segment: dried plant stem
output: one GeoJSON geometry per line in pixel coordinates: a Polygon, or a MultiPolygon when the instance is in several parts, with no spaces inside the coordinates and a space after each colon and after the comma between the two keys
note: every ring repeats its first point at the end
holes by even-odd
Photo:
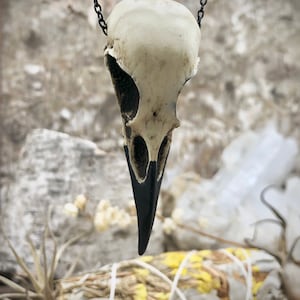
{"type": "Polygon", "coordinates": [[[28,277],[33,286],[35,291],[40,292],[39,282],[38,282],[29,269],[26,265],[23,259],[19,256],[9,240],[6,236],[5,234],[4,237],[6,240],[8,244],[10,249],[15,257],[16,260],[18,264],[22,269],[28,277]]]}
{"type": "MultiPolygon", "coordinates": [[[[158,269],[151,265],[141,261],[137,260],[134,260],[129,263],[129,264],[136,265],[148,270],[152,273],[159,277],[164,281],[169,284],[172,289],[173,283],[164,273],[163,273],[158,269]]],[[[175,286],[174,291],[181,300],[186,300],[186,298],[183,293],[182,293],[178,287],[176,287],[175,286]]]]}
{"type": "MultiPolygon", "coordinates": [[[[10,295],[14,294],[15,295],[23,295],[23,298],[25,293],[29,293],[27,294],[31,297],[41,297],[41,296],[35,293],[29,291],[24,288],[18,284],[11,280],[1,275],[0,276],[0,282],[1,282],[8,286],[14,290],[21,293],[9,293],[5,295],[10,295]]],[[[3,296],[6,294],[1,294],[3,295],[0,295],[0,299],[1,299],[8,298],[3,296]]]]}
{"type": "MultiPolygon", "coordinates": [[[[13,299],[20,299],[24,300],[24,293],[8,293],[0,295],[0,299],[6,299],[4,300],[13,299]]],[[[30,298],[26,298],[29,299],[43,299],[43,297],[39,295],[33,294],[35,295],[30,295],[30,298]]]]}
{"type": "MultiPolygon", "coordinates": [[[[28,278],[32,286],[30,291],[22,286],[3,276],[0,276],[0,281],[11,288],[14,292],[0,295],[0,299],[10,299],[14,298],[25,299],[43,299],[52,300],[56,299],[57,292],[54,285],[54,274],[60,259],[66,249],[71,245],[83,237],[90,235],[94,230],[93,223],[87,232],[82,232],[74,237],[65,242],[62,246],[58,248],[56,240],[53,233],[50,228],[49,223],[51,212],[51,207],[47,213],[45,228],[42,238],[41,245],[39,249],[36,248],[29,235],[26,238],[34,263],[34,271],[30,270],[22,258],[18,254],[6,235],[2,230],[3,235],[8,244],[8,245],[16,260],[16,261],[28,278]],[[48,265],[48,261],[46,247],[46,241],[49,235],[53,245],[52,256],[48,265]]],[[[72,265],[69,271],[75,270],[76,261],[72,265]]],[[[67,276],[70,276],[70,272],[68,272],[67,276]]]]}
{"type": "MultiPolygon", "coordinates": [[[[200,235],[220,242],[226,244],[234,246],[243,248],[247,248],[247,246],[245,244],[232,241],[221,238],[214,235],[210,234],[191,226],[174,221],[177,226],[183,229],[200,235]]],[[[162,221],[166,220],[165,219],[165,217],[159,214],[157,214],[157,217],[162,221]]]]}

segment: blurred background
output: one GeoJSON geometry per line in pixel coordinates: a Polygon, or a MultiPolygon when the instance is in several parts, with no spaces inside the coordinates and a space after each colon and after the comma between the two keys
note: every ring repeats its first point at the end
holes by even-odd
{"type": "MultiPolygon", "coordinates": [[[[162,216],[171,217],[192,221],[193,216],[184,219],[200,202],[203,218],[193,223],[215,234],[222,234],[221,227],[228,233],[228,238],[234,238],[236,231],[229,232],[227,221],[240,222],[248,216],[233,210],[245,200],[245,208],[258,201],[262,188],[274,183],[286,188],[289,178],[294,178],[294,191],[299,187],[300,165],[299,147],[300,143],[300,2],[296,0],[209,0],[206,6],[201,32],[200,63],[198,74],[186,84],[178,100],[177,113],[182,126],[175,130],[162,191],[162,216]],[[206,223],[218,209],[222,211],[217,225],[210,227],[206,223]]],[[[106,194],[105,189],[114,188],[109,197],[114,205],[132,200],[129,178],[122,146],[121,119],[110,77],[104,63],[103,51],[106,39],[98,25],[92,1],[72,0],[1,0],[2,39],[1,44],[1,67],[2,77],[0,134],[1,144],[0,169],[1,199],[1,210],[8,220],[12,211],[28,218],[28,211],[37,210],[28,207],[37,194],[40,207],[47,195],[60,205],[71,201],[79,194],[86,194],[96,205],[106,194]],[[64,149],[64,135],[50,147],[49,140],[57,138],[51,133],[32,135],[32,131],[38,128],[49,129],[94,142],[106,158],[97,165],[98,169],[82,181],[83,175],[66,180],[67,176],[56,169],[51,174],[50,167],[35,167],[44,159],[35,154],[49,146],[48,153],[54,154],[49,158],[49,163],[61,153],[71,156],[73,147],[64,149]],[[46,168],[46,178],[55,179],[55,191],[38,181],[46,168]],[[92,180],[96,186],[98,181],[101,187],[92,191],[88,185],[92,180]],[[27,206],[27,210],[17,210],[16,203],[27,206]],[[100,183],[105,168],[105,187],[100,183]],[[126,186],[124,194],[118,185],[126,186]],[[32,153],[35,142],[38,146],[32,153]]],[[[193,245],[194,237],[179,237],[168,234],[162,239],[158,228],[159,245],[156,249],[150,239],[149,251],[155,253],[171,249],[186,249],[212,247],[206,239],[193,245]]],[[[135,250],[120,254],[115,246],[116,252],[108,259],[100,260],[104,263],[136,255],[135,250]]],[[[102,0],[105,19],[118,1],[102,0]]],[[[198,1],[181,1],[196,16],[199,6],[198,1]]],[[[81,174],[93,167],[83,160],[76,170],[81,174]]],[[[65,224],[65,220],[53,225],[58,236],[60,225],[65,224]]],[[[291,202],[300,201],[300,194],[293,193],[291,202]]],[[[126,234],[114,234],[113,239],[126,239],[126,234]]],[[[133,232],[133,249],[136,248],[136,231],[133,232]]],[[[10,234],[14,237],[13,225],[8,225],[10,234]]],[[[255,217],[249,217],[249,222],[260,218],[254,213],[255,217]]],[[[97,256],[103,245],[92,252],[97,256]]],[[[101,257],[112,251],[106,249],[101,257]]],[[[78,270],[87,267],[87,261],[78,270]]],[[[90,244],[97,243],[95,236],[90,244]]],[[[242,234],[238,241],[244,241],[242,234]]]]}
{"type": "MultiPolygon", "coordinates": [[[[121,151],[121,122],[110,77],[104,65],[103,54],[105,38],[97,24],[92,1],[48,1],[20,0],[2,1],[3,10],[2,73],[1,136],[2,140],[1,171],[1,182],[8,182],[13,174],[19,151],[28,133],[35,128],[45,128],[62,131],[76,136],[90,139],[107,151],[121,151]]],[[[188,123],[206,136],[196,145],[198,151],[197,162],[194,166],[196,172],[205,177],[211,177],[219,167],[218,160],[223,149],[235,136],[248,129],[257,129],[270,120],[275,120],[280,132],[295,137],[299,142],[299,96],[300,92],[299,47],[299,22],[300,6],[297,0],[278,0],[258,1],[235,0],[229,1],[213,0],[207,5],[203,22],[200,55],[201,62],[198,74],[185,88],[178,101],[178,115],[182,123],[188,123]],[[213,140],[213,145],[208,145],[207,140],[213,140]]],[[[109,14],[116,1],[102,1],[105,17],[109,14]]],[[[187,1],[183,3],[196,15],[199,6],[197,1],[187,1]]]]}

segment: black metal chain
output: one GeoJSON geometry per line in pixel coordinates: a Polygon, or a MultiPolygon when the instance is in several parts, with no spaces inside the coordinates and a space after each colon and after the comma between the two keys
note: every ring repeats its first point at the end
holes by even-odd
{"type": "Polygon", "coordinates": [[[94,0],[94,8],[96,13],[98,17],[98,23],[102,30],[105,35],[107,35],[107,24],[105,20],[104,19],[101,6],[100,5],[97,0],[94,0]]]}
{"type": "MultiPolygon", "coordinates": [[[[107,24],[105,20],[104,19],[101,6],[100,5],[98,2],[98,0],[94,0],[94,8],[96,13],[98,17],[98,23],[102,30],[105,35],[107,35],[107,24]]],[[[197,21],[200,28],[201,28],[201,22],[204,16],[204,8],[207,3],[208,0],[200,0],[200,8],[197,13],[197,21]]]]}
{"type": "Polygon", "coordinates": [[[198,24],[201,29],[201,22],[204,16],[204,8],[207,3],[207,0],[200,0],[200,9],[198,10],[197,17],[198,24]]]}

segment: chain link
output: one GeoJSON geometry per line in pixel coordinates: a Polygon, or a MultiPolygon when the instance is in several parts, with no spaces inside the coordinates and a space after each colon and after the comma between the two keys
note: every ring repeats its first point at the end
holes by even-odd
{"type": "Polygon", "coordinates": [[[204,16],[204,8],[207,3],[208,0],[200,0],[200,9],[199,9],[197,14],[198,18],[197,19],[199,27],[201,28],[201,22],[204,16]]]}
{"type": "MultiPolygon", "coordinates": [[[[105,20],[104,19],[101,6],[100,5],[98,2],[98,0],[94,0],[94,8],[96,13],[98,17],[98,23],[102,30],[105,35],[107,35],[107,24],[105,20]]],[[[204,8],[207,3],[208,0],[200,0],[200,8],[197,13],[197,21],[200,28],[201,28],[201,22],[204,16],[204,8]]]]}
{"type": "Polygon", "coordinates": [[[98,23],[102,30],[105,35],[107,35],[107,24],[105,20],[104,19],[101,6],[100,5],[97,0],[94,0],[94,8],[96,13],[98,17],[98,23]]]}

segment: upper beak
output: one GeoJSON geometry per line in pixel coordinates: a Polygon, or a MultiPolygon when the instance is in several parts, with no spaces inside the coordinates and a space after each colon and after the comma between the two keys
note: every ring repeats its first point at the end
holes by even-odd
{"type": "Polygon", "coordinates": [[[130,174],[133,191],[137,213],[138,225],[138,251],[139,255],[143,255],[146,250],[149,240],[155,216],[158,198],[163,175],[164,167],[160,175],[158,165],[156,161],[150,161],[147,173],[144,181],[140,183],[136,178],[130,162],[128,147],[125,144],[124,148],[130,174]]]}

